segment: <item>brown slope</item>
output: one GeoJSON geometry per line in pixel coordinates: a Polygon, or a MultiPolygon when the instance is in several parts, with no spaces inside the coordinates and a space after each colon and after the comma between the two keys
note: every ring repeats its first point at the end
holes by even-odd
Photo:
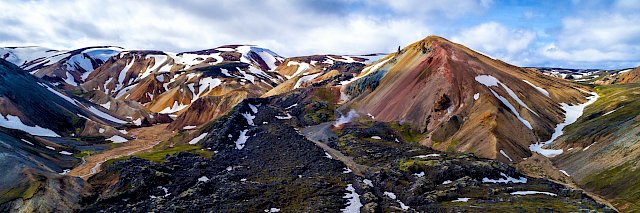
{"type": "Polygon", "coordinates": [[[598,79],[593,82],[594,84],[599,85],[623,84],[634,83],[640,83],[640,67],[614,72],[612,70],[612,73],[606,72],[605,75],[598,79]]]}
{"type": "Polygon", "coordinates": [[[178,116],[168,127],[170,129],[179,129],[188,126],[198,126],[206,123],[225,114],[244,99],[250,97],[257,97],[245,91],[232,91],[220,96],[207,96],[200,98],[190,105],[190,107],[183,113],[178,116]]]}
{"type": "Polygon", "coordinates": [[[421,143],[443,150],[453,150],[463,152],[474,152],[481,156],[509,162],[498,150],[502,150],[515,161],[530,156],[529,144],[549,139],[556,125],[564,120],[564,114],[558,103],[580,103],[585,101],[585,94],[578,89],[587,89],[564,80],[554,79],[537,72],[520,68],[487,57],[460,45],[439,37],[431,36],[382,59],[379,63],[366,68],[357,80],[347,85],[343,90],[354,99],[350,105],[361,114],[371,113],[377,120],[388,122],[397,121],[403,124],[408,124],[427,135],[421,143]],[[482,75],[487,75],[498,80],[504,85],[488,86],[482,84],[475,78],[482,75]],[[531,130],[494,93],[506,99],[515,108],[517,113],[531,125],[531,130]],[[550,93],[549,97],[522,80],[526,80],[550,93]],[[512,90],[516,97],[511,96],[505,86],[512,90]],[[479,96],[478,100],[473,99],[477,92],[479,96]],[[525,105],[520,104],[517,99],[521,100],[525,105]]]}
{"type": "Polygon", "coordinates": [[[620,75],[619,80],[615,83],[619,84],[632,83],[640,83],[640,67],[636,67],[636,68],[628,72],[626,72],[620,75]]]}

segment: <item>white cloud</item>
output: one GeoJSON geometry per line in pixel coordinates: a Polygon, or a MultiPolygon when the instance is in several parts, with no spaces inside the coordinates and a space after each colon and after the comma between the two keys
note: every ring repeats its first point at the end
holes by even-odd
{"type": "Polygon", "coordinates": [[[452,41],[464,44],[472,48],[487,52],[492,55],[500,56],[501,55],[505,56],[514,54],[527,49],[537,36],[533,31],[510,29],[497,22],[488,22],[462,31],[456,36],[452,37],[452,41]]]}
{"type": "Polygon", "coordinates": [[[540,49],[541,54],[546,57],[557,60],[574,61],[594,62],[601,61],[614,61],[623,60],[629,58],[629,55],[623,52],[609,51],[604,51],[597,49],[589,48],[585,49],[565,50],[560,49],[553,43],[545,46],[540,49]]]}
{"type": "MultiPolygon", "coordinates": [[[[235,1],[194,1],[190,2],[156,1],[129,1],[125,3],[113,0],[99,1],[35,1],[27,2],[15,0],[0,2],[0,8],[14,8],[0,13],[0,23],[16,23],[12,25],[4,24],[0,31],[0,46],[36,45],[59,49],[68,49],[94,45],[115,45],[133,49],[154,49],[176,51],[205,49],[227,44],[255,44],[267,47],[285,56],[321,53],[366,53],[392,50],[399,45],[405,45],[426,36],[429,31],[425,24],[408,17],[390,19],[366,15],[355,11],[348,13],[333,13],[340,8],[320,9],[315,2],[288,1],[284,0],[254,1],[241,0],[235,1]]],[[[340,3],[349,4],[358,2],[340,1],[340,3]]]]}
{"type": "Polygon", "coordinates": [[[411,13],[418,14],[426,14],[436,12],[440,13],[446,17],[451,18],[459,17],[460,16],[471,13],[479,13],[489,8],[493,4],[493,0],[459,0],[452,4],[452,1],[446,0],[432,0],[428,1],[418,0],[378,0],[372,2],[382,3],[398,13],[411,14],[411,13]]]}
{"type": "Polygon", "coordinates": [[[624,61],[639,60],[640,50],[640,16],[636,14],[626,14],[612,13],[608,14],[600,13],[596,13],[586,16],[565,18],[562,22],[562,28],[559,34],[555,38],[555,42],[544,46],[539,50],[544,57],[554,60],[596,62],[601,61],[624,61]]]}

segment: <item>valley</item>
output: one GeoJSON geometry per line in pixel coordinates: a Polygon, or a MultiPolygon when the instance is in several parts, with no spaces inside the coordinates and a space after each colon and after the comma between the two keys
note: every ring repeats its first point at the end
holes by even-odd
{"type": "Polygon", "coordinates": [[[106,151],[88,155],[88,156],[82,158],[82,164],[79,165],[70,170],[67,174],[71,176],[75,176],[80,177],[86,180],[96,173],[100,172],[102,164],[112,159],[125,157],[133,155],[137,153],[146,151],[154,147],[164,141],[166,141],[171,137],[172,132],[166,130],[167,124],[154,125],[156,126],[138,128],[130,130],[127,134],[135,139],[122,144],[122,145],[106,151]]]}

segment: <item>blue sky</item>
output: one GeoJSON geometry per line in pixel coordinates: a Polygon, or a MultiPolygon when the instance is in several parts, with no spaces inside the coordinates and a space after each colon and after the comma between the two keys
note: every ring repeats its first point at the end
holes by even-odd
{"type": "Polygon", "coordinates": [[[69,49],[95,45],[115,45],[130,49],[149,49],[176,51],[206,49],[228,44],[254,44],[266,47],[284,56],[293,56],[330,53],[337,54],[362,54],[376,52],[390,52],[430,35],[439,35],[491,56],[519,66],[545,66],[579,68],[626,68],[640,65],[640,1],[634,0],[587,1],[583,0],[550,1],[474,0],[299,0],[258,0],[210,1],[201,0],[183,1],[161,0],[120,1],[114,0],[90,1],[39,1],[7,0],[0,2],[0,26],[0,46],[14,46],[35,45],[58,49],[69,49]]]}

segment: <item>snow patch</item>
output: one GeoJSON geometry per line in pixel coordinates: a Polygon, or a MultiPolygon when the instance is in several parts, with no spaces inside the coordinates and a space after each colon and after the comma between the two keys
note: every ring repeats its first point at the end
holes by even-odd
{"type": "Polygon", "coordinates": [[[141,126],[142,122],[142,118],[139,118],[135,120],[134,119],[133,124],[137,126],[141,126]]]}
{"type": "Polygon", "coordinates": [[[285,113],[288,115],[284,116],[274,116],[278,119],[283,120],[287,120],[292,118],[292,114],[291,116],[289,113],[285,113]]]}
{"type": "Polygon", "coordinates": [[[490,90],[495,97],[497,98],[510,109],[513,114],[527,127],[530,129],[533,129],[531,125],[527,120],[523,118],[511,103],[505,98],[501,96],[491,89],[490,90]]]}
{"type": "Polygon", "coordinates": [[[301,85],[307,82],[311,81],[319,76],[324,73],[319,72],[319,73],[314,74],[306,75],[298,79],[298,80],[294,86],[293,90],[294,89],[300,88],[301,85]]]}
{"type": "Polygon", "coordinates": [[[209,177],[203,176],[197,179],[199,182],[207,182],[211,179],[207,178],[209,177]]]}
{"type": "Polygon", "coordinates": [[[280,209],[276,208],[272,208],[268,209],[265,209],[264,212],[269,213],[275,213],[280,212],[280,209]]]}
{"type": "Polygon", "coordinates": [[[527,182],[527,178],[523,177],[521,177],[517,179],[514,178],[506,175],[507,174],[501,173],[499,174],[503,177],[505,178],[495,179],[483,178],[482,182],[485,183],[510,183],[508,182],[517,183],[525,183],[527,182]]]}
{"type": "Polygon", "coordinates": [[[108,110],[109,110],[111,106],[111,102],[109,101],[103,104],[101,104],[99,105],[103,107],[108,110]]]}
{"type": "Polygon", "coordinates": [[[107,120],[111,121],[115,123],[124,124],[129,123],[112,116],[111,115],[101,111],[96,108],[92,106],[89,107],[88,110],[97,116],[107,120]]]}
{"type": "Polygon", "coordinates": [[[613,113],[619,109],[618,107],[617,109],[615,109],[604,114],[601,116],[605,116],[613,113]]]}
{"type": "Polygon", "coordinates": [[[414,156],[414,158],[420,158],[422,159],[432,157],[438,157],[441,155],[439,154],[429,154],[425,155],[422,155],[414,156]]]}
{"type": "Polygon", "coordinates": [[[513,160],[502,150],[500,150],[500,153],[510,161],[513,162],[513,160]]]}
{"type": "Polygon", "coordinates": [[[60,151],[59,153],[63,155],[72,155],[73,153],[66,151],[60,151]]]}
{"type": "Polygon", "coordinates": [[[31,142],[24,139],[21,139],[21,141],[22,141],[33,146],[34,144],[31,142]]]}
{"type": "Polygon", "coordinates": [[[530,144],[530,150],[537,152],[548,157],[553,157],[563,153],[562,149],[558,150],[550,149],[542,149],[543,146],[551,143],[563,134],[563,129],[567,126],[577,121],[578,118],[583,114],[584,110],[587,106],[592,104],[597,101],[599,97],[597,93],[591,91],[591,96],[587,98],[588,101],[582,104],[572,106],[565,103],[560,103],[562,109],[566,112],[564,121],[556,126],[555,130],[551,138],[547,141],[534,144],[530,144]]]}
{"type": "Polygon", "coordinates": [[[537,90],[543,94],[548,97],[550,96],[549,92],[543,88],[537,86],[526,80],[522,80],[526,83],[533,87],[537,90]]]}
{"type": "Polygon", "coordinates": [[[593,145],[597,143],[598,142],[595,142],[591,144],[584,148],[583,149],[582,151],[586,151],[587,150],[593,145]]]}
{"type": "Polygon", "coordinates": [[[127,139],[117,135],[115,135],[111,137],[106,139],[106,140],[111,141],[114,143],[123,143],[128,141],[127,139]]]}
{"type": "Polygon", "coordinates": [[[187,143],[189,144],[197,144],[198,142],[206,137],[208,133],[204,133],[194,138],[187,143]]]}
{"type": "Polygon", "coordinates": [[[401,209],[406,210],[407,210],[410,208],[404,204],[404,203],[399,200],[395,194],[391,192],[385,191],[383,194],[388,197],[394,200],[400,204],[401,209]]]}
{"type": "Polygon", "coordinates": [[[11,129],[15,129],[23,131],[28,133],[32,135],[38,136],[55,137],[61,137],[53,131],[49,129],[44,128],[37,125],[33,126],[29,126],[23,123],[19,117],[7,114],[7,115],[2,117],[0,113],[0,126],[11,129]]]}
{"type": "Polygon", "coordinates": [[[235,143],[236,145],[236,149],[241,150],[245,145],[245,144],[249,138],[249,136],[245,134],[249,131],[247,130],[243,130],[239,132],[241,133],[240,134],[238,138],[235,143]]]}
{"type": "Polygon", "coordinates": [[[343,168],[343,172],[341,173],[347,174],[352,172],[352,170],[348,168],[343,168]]]}
{"type": "Polygon", "coordinates": [[[363,182],[364,183],[369,186],[372,187],[374,187],[372,181],[368,179],[364,179],[363,182]]]}
{"type": "Polygon", "coordinates": [[[471,199],[469,198],[456,198],[458,199],[451,201],[454,202],[467,202],[471,199]]]}
{"type": "Polygon", "coordinates": [[[306,70],[310,68],[310,64],[302,62],[302,63],[294,61],[289,61],[286,66],[298,66],[297,70],[291,75],[286,75],[284,76],[288,79],[290,79],[302,73],[306,70]]]}
{"type": "Polygon", "coordinates": [[[197,126],[189,125],[190,126],[185,126],[181,129],[185,130],[189,130],[197,128],[197,126]]]}
{"type": "Polygon", "coordinates": [[[185,108],[189,106],[188,105],[182,104],[180,103],[176,100],[173,105],[174,106],[168,107],[157,113],[166,114],[171,114],[180,111],[185,108]]]}
{"type": "Polygon", "coordinates": [[[381,61],[373,65],[369,66],[365,68],[360,72],[364,74],[361,74],[361,75],[345,81],[340,82],[340,85],[345,85],[355,81],[368,75],[375,72],[384,65],[390,60],[394,58],[395,57],[389,57],[388,59],[381,61]]]}
{"type": "Polygon", "coordinates": [[[246,119],[247,123],[251,126],[255,126],[253,119],[257,116],[255,116],[249,113],[242,113],[241,115],[246,119]]]}
{"type": "Polygon", "coordinates": [[[325,153],[325,157],[329,159],[333,159],[333,158],[329,153],[325,152],[323,153],[325,153]]]}
{"type": "Polygon", "coordinates": [[[363,206],[360,200],[360,195],[356,193],[355,188],[351,185],[353,184],[348,184],[346,190],[348,191],[343,198],[349,199],[348,200],[346,209],[342,209],[342,213],[358,213],[360,212],[360,208],[363,206]]]}
{"type": "Polygon", "coordinates": [[[254,105],[252,104],[248,104],[248,105],[254,114],[258,112],[258,108],[254,105]]]}
{"type": "Polygon", "coordinates": [[[38,82],[38,84],[39,84],[44,87],[51,92],[63,99],[77,106],[79,106],[78,105],[75,100],[65,95],[50,87],[43,83],[38,82]]]}
{"type": "Polygon", "coordinates": [[[288,110],[294,107],[298,106],[297,102],[296,104],[294,104],[290,106],[285,108],[285,110],[288,110]]]}

